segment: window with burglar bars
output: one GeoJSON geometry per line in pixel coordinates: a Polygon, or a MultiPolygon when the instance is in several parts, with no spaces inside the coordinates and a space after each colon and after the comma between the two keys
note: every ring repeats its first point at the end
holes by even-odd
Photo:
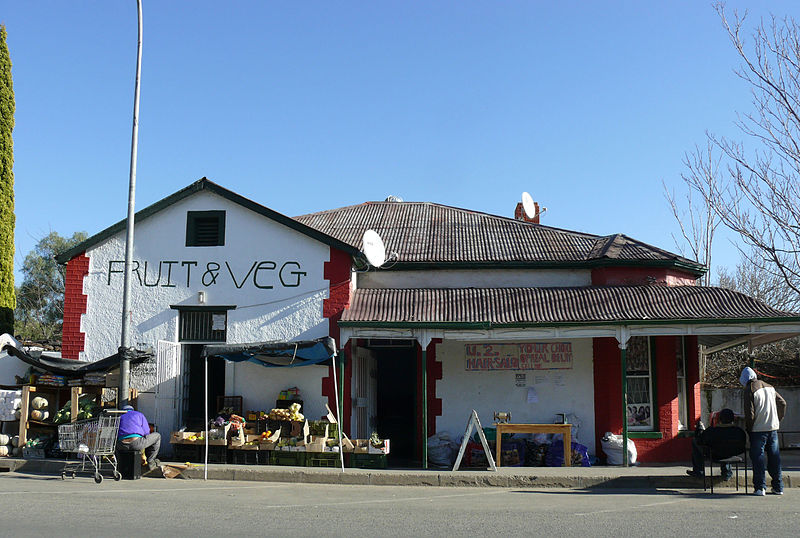
{"type": "Polygon", "coordinates": [[[180,312],[179,333],[179,340],[185,342],[226,342],[227,318],[227,311],[195,311],[183,310],[180,312]]]}
{"type": "Polygon", "coordinates": [[[627,406],[628,428],[634,430],[651,430],[653,426],[653,397],[651,371],[650,341],[648,337],[631,337],[628,342],[626,362],[627,366],[627,406]]]}

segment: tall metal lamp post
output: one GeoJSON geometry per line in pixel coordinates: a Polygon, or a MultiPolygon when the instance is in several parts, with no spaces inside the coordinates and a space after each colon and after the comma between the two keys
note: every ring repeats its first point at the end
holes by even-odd
{"type": "Polygon", "coordinates": [[[131,285],[134,236],[135,196],[136,173],[138,142],[138,120],[140,85],[142,46],[142,9],[141,0],[137,0],[138,30],[138,40],[135,85],[132,134],[129,182],[125,260],[122,318],[121,342],[119,353],[123,356],[120,365],[120,374],[118,400],[118,404],[120,408],[128,404],[129,394],[130,363],[129,358],[131,285]]]}

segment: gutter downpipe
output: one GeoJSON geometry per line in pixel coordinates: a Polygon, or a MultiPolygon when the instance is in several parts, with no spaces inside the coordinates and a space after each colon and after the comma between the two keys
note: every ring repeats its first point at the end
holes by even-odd
{"type": "Polygon", "coordinates": [[[142,7],[141,0],[137,0],[138,30],[138,37],[133,116],[127,216],[126,230],[124,285],[123,292],[121,341],[119,353],[123,356],[120,365],[120,377],[117,402],[119,409],[128,404],[129,396],[130,361],[128,357],[129,341],[132,268],[134,233],[136,173],[138,145],[138,122],[142,48],[142,7]]]}
{"type": "Polygon", "coordinates": [[[427,345],[421,344],[422,349],[421,358],[422,393],[422,458],[423,468],[428,469],[428,454],[427,431],[428,420],[427,397],[427,345]]]}
{"type": "Polygon", "coordinates": [[[629,464],[627,447],[628,445],[628,431],[627,408],[627,347],[630,336],[630,330],[624,326],[617,329],[617,335],[618,345],[620,349],[621,369],[621,376],[622,416],[622,446],[623,466],[628,468],[629,464]]]}

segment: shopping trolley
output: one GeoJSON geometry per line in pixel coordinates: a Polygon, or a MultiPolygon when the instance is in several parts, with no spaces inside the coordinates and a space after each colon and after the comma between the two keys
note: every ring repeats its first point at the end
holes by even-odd
{"type": "Polygon", "coordinates": [[[61,478],[65,479],[68,474],[74,479],[77,472],[91,472],[93,468],[95,482],[99,484],[104,479],[100,471],[104,468],[112,470],[114,480],[121,480],[121,474],[117,469],[117,464],[115,453],[120,419],[119,415],[103,415],[96,418],[58,425],[59,448],[64,452],[77,454],[78,462],[67,462],[61,474],[61,478]]]}

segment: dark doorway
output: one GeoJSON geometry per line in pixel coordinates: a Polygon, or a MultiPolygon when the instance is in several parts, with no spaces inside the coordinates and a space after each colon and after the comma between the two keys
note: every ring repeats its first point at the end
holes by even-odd
{"type": "Polygon", "coordinates": [[[398,348],[372,348],[376,355],[377,373],[377,416],[376,423],[379,436],[390,440],[389,464],[394,467],[413,466],[419,464],[419,459],[416,453],[417,428],[417,355],[415,346],[398,348]]]}
{"type": "MultiPolygon", "coordinates": [[[[184,394],[184,421],[188,430],[193,431],[203,429],[205,420],[204,405],[204,384],[205,380],[204,365],[204,360],[200,355],[203,345],[189,345],[184,362],[184,374],[188,382],[185,386],[187,390],[184,394]]],[[[220,358],[210,358],[208,362],[208,412],[209,420],[215,418],[217,410],[217,397],[225,395],[225,360],[220,358]]]]}

